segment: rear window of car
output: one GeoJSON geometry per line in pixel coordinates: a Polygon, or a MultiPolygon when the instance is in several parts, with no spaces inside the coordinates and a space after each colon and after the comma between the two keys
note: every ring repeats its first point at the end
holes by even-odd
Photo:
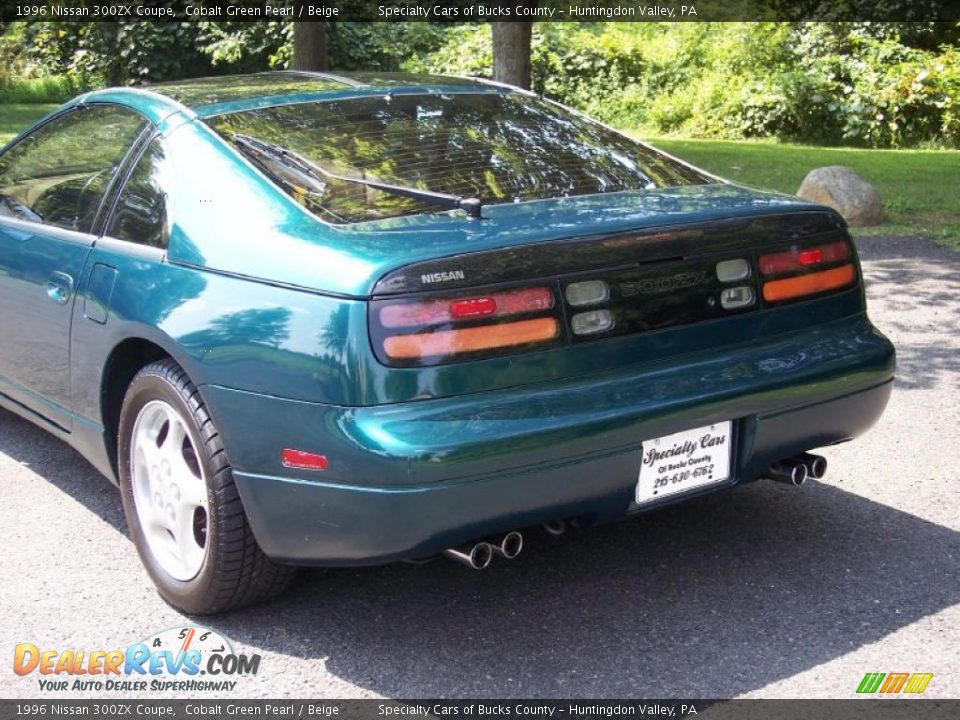
{"type": "Polygon", "coordinates": [[[420,198],[400,196],[336,177],[376,182],[481,200],[485,205],[716,182],[708,176],[605,127],[547,102],[519,94],[453,94],[383,95],[267,107],[208,118],[207,122],[222,136],[246,154],[294,198],[327,222],[348,223],[445,210],[420,198]],[[253,140],[265,147],[294,154],[301,171],[306,162],[326,172],[314,174],[312,182],[303,182],[303,173],[285,172],[282,153],[271,153],[269,163],[244,140],[253,140]]]}

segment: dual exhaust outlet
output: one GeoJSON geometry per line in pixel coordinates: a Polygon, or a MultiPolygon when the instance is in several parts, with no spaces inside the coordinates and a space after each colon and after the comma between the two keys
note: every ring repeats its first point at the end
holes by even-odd
{"type": "Polygon", "coordinates": [[[807,479],[821,479],[825,475],[827,468],[827,462],[824,457],[808,453],[803,453],[794,457],[786,459],[774,464],[767,470],[766,477],[772,480],[792,485],[796,487],[802,486],[807,479]]]}
{"type": "MultiPolygon", "coordinates": [[[[521,553],[524,543],[523,535],[518,531],[511,531],[503,536],[499,541],[482,541],[460,548],[450,548],[442,551],[443,555],[476,570],[481,570],[490,566],[495,556],[498,555],[506,559],[514,559],[521,553]]],[[[780,461],[769,467],[765,475],[769,479],[799,487],[803,485],[808,478],[821,479],[826,474],[827,462],[824,457],[808,453],[804,453],[780,461]]],[[[565,532],[566,524],[560,521],[544,523],[544,528],[549,534],[557,536],[565,532]]]]}
{"type": "Polygon", "coordinates": [[[481,570],[490,566],[495,555],[508,559],[515,559],[523,549],[523,535],[517,531],[511,531],[505,535],[498,541],[483,541],[461,548],[452,548],[441,551],[444,556],[462,563],[476,570],[481,570]]]}

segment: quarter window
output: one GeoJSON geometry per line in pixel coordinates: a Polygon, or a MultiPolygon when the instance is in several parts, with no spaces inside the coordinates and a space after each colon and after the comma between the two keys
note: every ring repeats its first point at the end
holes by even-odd
{"type": "Polygon", "coordinates": [[[52,120],[24,138],[0,156],[0,216],[10,216],[82,232],[91,232],[99,207],[112,179],[128,150],[147,124],[145,120],[131,110],[111,105],[94,105],[82,107],[52,120]]]}
{"type": "Polygon", "coordinates": [[[137,162],[120,195],[109,227],[106,234],[115,238],[164,249],[168,246],[169,232],[168,222],[170,199],[169,189],[172,184],[170,177],[172,170],[161,140],[157,138],[149,144],[137,162]]]}

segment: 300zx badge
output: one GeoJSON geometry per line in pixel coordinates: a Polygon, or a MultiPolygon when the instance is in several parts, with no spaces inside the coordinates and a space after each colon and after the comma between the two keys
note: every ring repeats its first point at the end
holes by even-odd
{"type": "Polygon", "coordinates": [[[674,290],[696,286],[706,281],[709,276],[706,270],[696,272],[684,272],[673,275],[621,283],[620,289],[623,296],[628,297],[640,294],[653,294],[667,292],[674,290]]]}

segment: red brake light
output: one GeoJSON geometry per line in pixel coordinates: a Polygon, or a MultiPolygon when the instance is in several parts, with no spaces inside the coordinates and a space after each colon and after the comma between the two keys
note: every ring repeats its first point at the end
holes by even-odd
{"type": "Polygon", "coordinates": [[[818,246],[763,255],[759,259],[759,268],[762,275],[777,275],[796,271],[820,265],[841,262],[850,258],[851,254],[849,243],[845,240],[818,246]]]}
{"type": "Polygon", "coordinates": [[[823,260],[823,251],[819,248],[813,248],[815,249],[804,250],[800,251],[797,256],[800,265],[805,266],[813,265],[821,263],[823,260]]]}
{"type": "Polygon", "coordinates": [[[476,297],[408,302],[386,305],[380,308],[379,315],[380,323],[386,328],[414,327],[447,323],[456,320],[478,317],[501,317],[523,313],[547,310],[553,307],[554,301],[552,290],[545,287],[503,291],[476,297]]]}
{"type": "Polygon", "coordinates": [[[497,304],[495,299],[491,297],[483,297],[481,298],[471,298],[452,302],[449,307],[450,313],[453,319],[457,319],[483,316],[495,314],[497,310],[497,304]]]}

